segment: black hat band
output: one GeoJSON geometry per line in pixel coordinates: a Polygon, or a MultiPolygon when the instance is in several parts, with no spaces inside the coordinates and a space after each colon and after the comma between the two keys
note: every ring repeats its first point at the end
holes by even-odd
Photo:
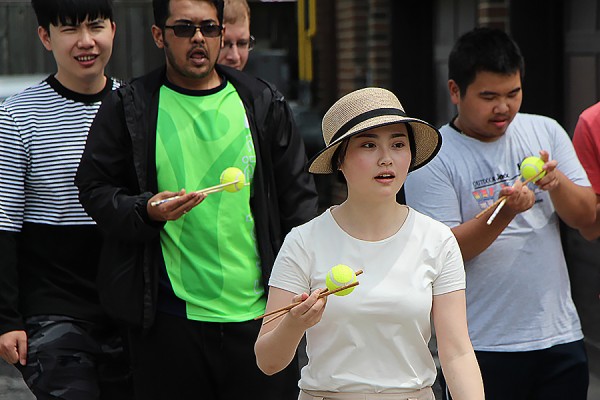
{"type": "Polygon", "coordinates": [[[363,113],[351,119],[337,130],[335,134],[332,137],[329,143],[329,145],[344,135],[352,128],[360,123],[375,117],[390,115],[393,115],[405,117],[407,116],[405,112],[399,109],[395,108],[381,108],[368,111],[363,113]]]}

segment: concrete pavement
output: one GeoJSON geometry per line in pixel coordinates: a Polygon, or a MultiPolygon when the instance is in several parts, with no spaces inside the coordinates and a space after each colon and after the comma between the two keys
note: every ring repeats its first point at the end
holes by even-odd
{"type": "Polygon", "coordinates": [[[0,400],[35,400],[35,398],[28,389],[24,383],[20,374],[15,368],[2,360],[0,360],[0,400]]]}
{"type": "Polygon", "coordinates": [[[588,397],[587,395],[588,400],[599,400],[600,398],[600,377],[592,373],[591,375],[590,373],[590,385],[588,391],[588,397]]]}

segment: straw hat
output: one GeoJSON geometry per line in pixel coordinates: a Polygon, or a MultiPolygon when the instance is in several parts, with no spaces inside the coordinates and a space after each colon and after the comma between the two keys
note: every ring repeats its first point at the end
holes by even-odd
{"type": "Polygon", "coordinates": [[[410,170],[414,170],[426,164],[436,155],[441,146],[441,136],[438,130],[427,122],[407,116],[400,102],[392,92],[381,88],[369,87],[352,92],[339,99],[327,112],[323,118],[322,125],[323,136],[326,147],[314,156],[309,162],[309,172],[317,174],[325,174],[334,172],[331,167],[331,159],[335,151],[343,140],[370,129],[397,123],[406,123],[410,125],[414,134],[415,147],[414,164],[410,170]]]}

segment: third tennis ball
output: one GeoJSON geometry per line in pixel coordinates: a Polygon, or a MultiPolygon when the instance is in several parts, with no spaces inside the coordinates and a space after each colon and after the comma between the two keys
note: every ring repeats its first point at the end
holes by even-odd
{"type": "MultiPolygon", "coordinates": [[[[326,279],[326,287],[331,291],[332,291],[342,286],[356,282],[357,278],[355,273],[349,266],[342,264],[338,264],[332,268],[327,274],[326,279]]],[[[344,296],[350,294],[354,290],[354,286],[340,291],[333,294],[340,296],[344,296]]]]}
{"type": "MultiPolygon", "coordinates": [[[[520,169],[521,176],[526,180],[532,178],[538,174],[542,170],[545,163],[541,158],[535,156],[531,156],[524,159],[521,164],[520,169]]],[[[544,171],[532,181],[535,182],[544,177],[547,171],[544,171]]]]}
{"type": "Polygon", "coordinates": [[[245,183],[245,176],[243,172],[239,168],[233,167],[227,167],[222,173],[220,177],[220,182],[221,184],[233,182],[237,180],[238,182],[234,184],[225,186],[223,190],[230,192],[235,192],[240,190],[244,187],[245,183]]]}

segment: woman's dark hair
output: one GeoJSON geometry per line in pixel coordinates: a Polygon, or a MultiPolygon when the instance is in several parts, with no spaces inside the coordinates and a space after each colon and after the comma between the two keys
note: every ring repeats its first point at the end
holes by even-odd
{"type": "Polygon", "coordinates": [[[31,2],[38,21],[38,25],[49,31],[50,24],[55,26],[64,25],[77,25],[86,20],[86,19],[93,20],[100,18],[107,19],[113,21],[113,11],[112,0],[32,0],[31,2]]]}
{"type": "Polygon", "coordinates": [[[349,138],[343,140],[334,152],[331,159],[331,168],[334,173],[337,171],[342,164],[344,160],[347,149],[349,142],[349,138]]]}
{"type": "MultiPolygon", "coordinates": [[[[153,0],[154,24],[158,27],[163,28],[169,16],[169,8],[170,0],[153,0]]],[[[200,1],[205,1],[213,4],[217,11],[217,16],[219,24],[222,25],[223,21],[224,0],[197,0],[200,1]]]]}
{"type": "MultiPolygon", "coordinates": [[[[344,174],[338,173],[339,166],[341,166],[345,158],[350,138],[345,138],[340,144],[334,152],[331,159],[331,168],[334,174],[342,175],[344,174]]],[[[414,137],[414,132],[412,127],[409,123],[405,123],[407,130],[411,155],[411,161],[409,167],[409,172],[412,170],[415,163],[416,153],[416,147],[414,137]]]]}
{"type": "Polygon", "coordinates": [[[412,127],[410,123],[406,123],[407,133],[408,133],[409,145],[411,153],[411,160],[408,171],[412,171],[415,164],[416,154],[416,146],[414,136],[414,132],[412,127]]]}
{"type": "Polygon", "coordinates": [[[474,81],[478,72],[484,71],[506,75],[510,75],[520,72],[521,81],[524,77],[525,69],[524,60],[518,45],[502,30],[484,27],[480,27],[463,34],[456,42],[449,56],[448,65],[448,78],[455,81],[460,90],[461,96],[465,94],[468,86],[474,81]]]}

